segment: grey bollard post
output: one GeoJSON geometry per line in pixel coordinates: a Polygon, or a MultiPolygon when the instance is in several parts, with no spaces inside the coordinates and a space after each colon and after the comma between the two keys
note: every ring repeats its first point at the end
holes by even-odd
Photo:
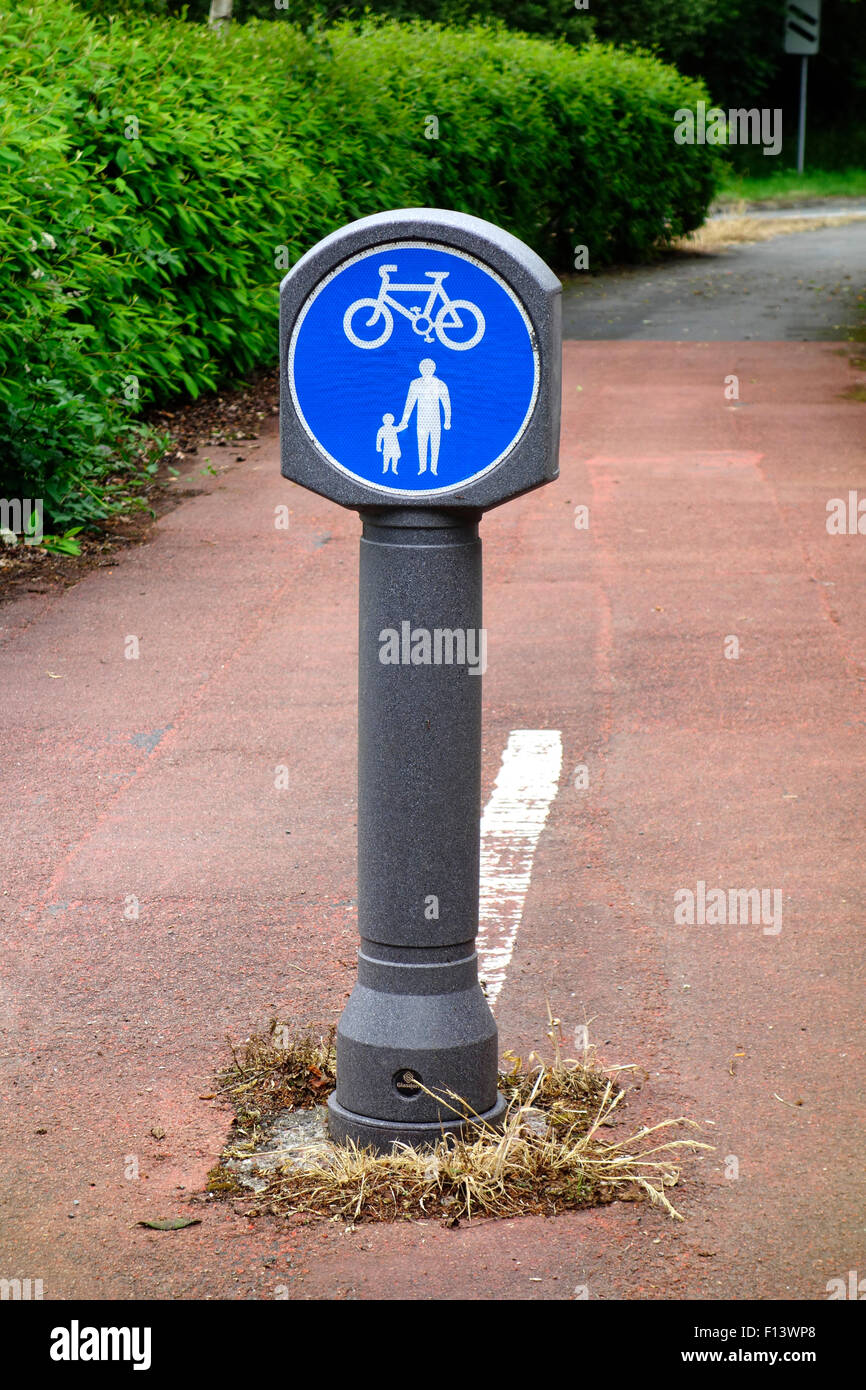
{"type": "Polygon", "coordinates": [[[480,1120],[496,1125],[505,1108],[497,1089],[498,1032],[477,977],[482,673],[486,662],[479,521],[484,511],[557,477],[561,361],[560,282],[534,252],[506,232],[469,215],[434,209],[405,209],[361,219],[324,239],[298,262],[281,285],[281,446],[283,475],[360,513],[358,792],[359,978],[343,1013],[337,1033],[337,1089],[328,1106],[332,1137],[387,1151],[395,1141],[425,1144],[480,1120]]]}

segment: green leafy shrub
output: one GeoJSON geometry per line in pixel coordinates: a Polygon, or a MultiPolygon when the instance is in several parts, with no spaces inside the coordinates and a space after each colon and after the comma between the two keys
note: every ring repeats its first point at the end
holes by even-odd
{"type": "MultiPolygon", "coordinates": [[[[185,391],[195,396],[230,371],[240,375],[271,350],[276,275],[267,242],[281,232],[282,209],[292,203],[300,226],[308,218],[324,229],[326,190],[282,135],[279,72],[292,58],[293,29],[283,32],[279,62],[250,32],[230,78],[224,67],[235,47],[202,30],[171,23],[98,26],[63,2],[14,8],[6,17],[0,56],[3,97],[0,106],[0,273],[4,286],[0,316],[0,486],[4,495],[43,496],[51,525],[104,516],[111,509],[117,458],[130,462],[140,453],[141,433],[131,421],[143,403],[185,391]],[[269,70],[270,88],[255,79],[255,63],[269,70]]],[[[309,58],[301,54],[293,88],[295,107],[309,58]]]]}
{"type": "Polygon", "coordinates": [[[529,243],[557,269],[572,268],[575,244],[588,245],[592,267],[645,255],[656,242],[699,226],[714,190],[718,167],[710,146],[678,147],[672,142],[673,112],[706,96],[704,89],[653,58],[592,44],[577,54],[566,45],[542,43],[497,29],[470,29],[471,42],[458,30],[386,24],[369,35],[332,30],[335,58],[359,86],[387,85],[392,102],[416,136],[423,131],[426,113],[438,116],[439,139],[427,141],[426,198],[429,203],[475,213],[504,226],[529,243]]]}
{"type": "MultiPolygon", "coordinates": [[[[72,133],[76,110],[60,88],[50,89],[50,116],[40,110],[44,89],[15,68],[19,50],[12,46],[3,66],[25,84],[13,107],[8,96],[0,100],[0,426],[2,493],[8,496],[42,496],[53,523],[65,521],[63,500],[73,480],[83,475],[95,481],[110,469],[112,459],[131,439],[129,402],[114,390],[99,358],[105,352],[103,307],[119,287],[115,258],[105,249],[104,238],[122,238],[123,230],[87,164],[77,158],[72,133]]],[[[97,497],[82,491],[75,505],[76,516],[105,515],[106,508],[97,497]]],[[[116,313],[121,324],[127,306],[119,299],[116,313]]]]}
{"type": "Polygon", "coordinates": [[[438,205],[472,212],[511,229],[560,269],[572,266],[575,244],[588,245],[591,265],[644,255],[656,241],[697,227],[714,190],[718,159],[711,147],[682,147],[673,142],[673,113],[706,93],[654,59],[594,46],[580,52],[478,25],[466,31],[392,23],[305,32],[287,23],[235,25],[222,35],[171,19],[91,19],[67,0],[36,0],[6,12],[0,51],[0,496],[43,496],[50,529],[105,514],[124,491],[116,466],[141,448],[135,417],[142,404],[185,392],[194,395],[274,361],[278,285],[285,268],[328,231],[364,214],[391,207],[438,205]],[[424,138],[430,114],[439,119],[439,139],[424,138]]]}

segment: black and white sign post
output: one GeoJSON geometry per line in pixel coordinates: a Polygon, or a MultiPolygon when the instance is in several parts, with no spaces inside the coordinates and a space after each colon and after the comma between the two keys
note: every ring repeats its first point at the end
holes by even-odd
{"type": "Polygon", "coordinates": [[[557,477],[561,357],[560,282],[534,252],[509,234],[477,218],[444,210],[406,209],[364,218],[325,238],[298,262],[281,285],[281,451],[284,476],[362,515],[359,605],[358,900],[360,944],[358,982],[343,1012],[337,1035],[337,1089],[329,1104],[331,1136],[385,1151],[396,1141],[424,1143],[467,1127],[455,1095],[487,1123],[500,1120],[497,1030],[477,977],[482,672],[487,660],[478,523],[484,511],[557,477]]]}
{"type": "Polygon", "coordinates": [[[784,41],[784,52],[801,55],[800,95],[798,139],[797,172],[802,174],[804,170],[808,67],[808,57],[819,53],[821,0],[788,0],[785,16],[784,41]]]}

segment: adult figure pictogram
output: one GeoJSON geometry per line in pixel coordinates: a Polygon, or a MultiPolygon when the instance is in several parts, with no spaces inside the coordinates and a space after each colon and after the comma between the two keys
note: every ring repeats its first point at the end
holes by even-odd
{"type": "Polygon", "coordinates": [[[407,427],[413,410],[416,409],[416,418],[419,464],[419,474],[426,472],[429,446],[430,467],[434,476],[437,472],[442,423],[447,431],[451,426],[451,403],[447,385],[435,375],[436,364],[432,359],[426,358],[419,363],[420,376],[411,381],[401,421],[396,429],[401,430],[407,427]]]}

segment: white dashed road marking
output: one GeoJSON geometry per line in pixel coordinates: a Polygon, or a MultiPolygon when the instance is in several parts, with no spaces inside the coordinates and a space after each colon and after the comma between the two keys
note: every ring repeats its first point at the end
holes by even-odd
{"type": "Polygon", "coordinates": [[[478,948],[480,977],[485,981],[488,1001],[493,1008],[504,983],[515,943],[530,882],[535,850],[559,784],[562,762],[561,732],[550,730],[512,730],[489,801],[481,818],[480,902],[478,948]]]}

